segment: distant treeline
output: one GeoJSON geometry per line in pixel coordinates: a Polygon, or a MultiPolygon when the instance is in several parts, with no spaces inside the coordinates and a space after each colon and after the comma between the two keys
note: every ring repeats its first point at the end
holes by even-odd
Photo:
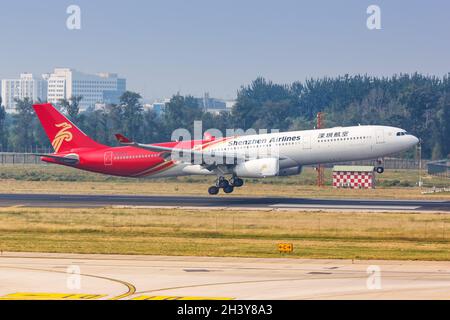
{"type": "MultiPolygon", "coordinates": [[[[423,158],[437,159],[448,157],[450,150],[450,73],[443,78],[416,74],[403,74],[390,77],[351,76],[347,75],[334,78],[309,79],[304,82],[295,82],[291,84],[276,84],[263,78],[258,78],[248,85],[240,88],[237,93],[237,102],[231,113],[211,114],[201,109],[196,99],[191,96],[174,95],[161,116],[150,110],[143,111],[140,94],[132,92],[125,92],[117,105],[107,105],[104,109],[98,110],[91,109],[80,113],[78,107],[81,97],[73,97],[69,100],[62,100],[58,106],[84,131],[99,142],[110,145],[115,145],[114,133],[121,133],[135,140],[150,143],[170,140],[173,130],[180,128],[192,130],[194,120],[203,120],[203,129],[216,128],[224,131],[228,128],[278,129],[282,131],[307,129],[315,127],[317,111],[325,112],[325,123],[326,127],[371,124],[391,125],[403,128],[422,139],[423,158]]],[[[17,101],[17,114],[11,115],[5,114],[4,108],[0,108],[0,144],[3,151],[8,150],[22,151],[29,150],[33,147],[48,147],[49,143],[32,109],[32,102],[26,99],[17,101]]]]}

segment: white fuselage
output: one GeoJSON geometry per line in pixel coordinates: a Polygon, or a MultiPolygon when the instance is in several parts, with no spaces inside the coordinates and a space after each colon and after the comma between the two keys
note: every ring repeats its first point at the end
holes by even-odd
{"type": "MultiPolygon", "coordinates": [[[[388,155],[404,151],[417,144],[419,140],[414,136],[406,133],[404,129],[386,126],[369,126],[338,127],[323,129],[241,136],[224,138],[210,144],[206,149],[211,152],[241,155],[250,158],[278,157],[280,170],[293,167],[306,165],[381,158],[388,155]]],[[[161,177],[198,174],[215,174],[198,165],[180,162],[170,169],[152,177],[161,177]]]]}

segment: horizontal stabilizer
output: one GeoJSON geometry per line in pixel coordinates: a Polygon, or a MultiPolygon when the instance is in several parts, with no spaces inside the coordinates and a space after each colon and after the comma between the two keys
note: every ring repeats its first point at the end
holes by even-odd
{"type": "Polygon", "coordinates": [[[79,162],[79,156],[76,154],[70,154],[66,156],[60,156],[49,154],[32,154],[30,155],[38,156],[40,157],[53,159],[59,162],[60,163],[68,165],[77,165],[79,162]]]}

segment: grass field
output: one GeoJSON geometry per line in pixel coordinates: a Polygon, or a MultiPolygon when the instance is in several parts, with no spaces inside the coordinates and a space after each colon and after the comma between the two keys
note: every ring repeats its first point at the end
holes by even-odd
{"type": "Polygon", "coordinates": [[[431,260],[450,260],[450,216],[437,214],[387,213],[337,213],[307,212],[201,211],[158,209],[55,209],[1,208],[0,213],[0,250],[5,251],[94,253],[209,256],[272,257],[283,256],[277,252],[277,242],[293,242],[295,250],[289,257],[302,258],[394,259],[431,260]]]}
{"type": "MultiPolygon", "coordinates": [[[[277,242],[290,242],[294,244],[294,253],[287,256],[298,258],[398,259],[437,260],[450,260],[450,216],[430,213],[385,213],[274,211],[204,211],[163,209],[126,209],[104,208],[93,209],[17,208],[0,208],[0,250],[11,251],[173,255],[260,257],[283,257],[277,250],[277,242]]],[[[213,181],[215,177],[187,177],[157,180],[138,180],[110,177],[57,166],[39,165],[16,166],[0,166],[0,193],[64,193],[97,194],[154,194],[207,195],[206,189],[213,181]]],[[[315,171],[308,167],[303,174],[298,176],[260,180],[247,179],[245,186],[229,196],[262,196],[361,198],[424,199],[450,199],[450,193],[422,195],[420,188],[414,187],[418,172],[403,170],[388,170],[378,178],[378,188],[369,190],[333,189],[330,185],[320,188],[315,186],[315,171]]],[[[446,186],[449,180],[423,177],[427,185],[446,186]]],[[[332,174],[328,169],[325,175],[329,178],[332,174]]]]}
{"type": "MultiPolygon", "coordinates": [[[[207,188],[214,182],[214,177],[185,177],[154,180],[146,179],[140,180],[112,177],[80,171],[75,169],[49,165],[1,165],[0,170],[0,192],[5,193],[72,193],[105,194],[154,194],[201,195],[207,195],[207,188]]],[[[298,176],[261,179],[246,179],[246,185],[228,196],[275,196],[308,197],[386,198],[401,199],[450,199],[450,193],[443,193],[422,195],[420,188],[414,187],[418,177],[417,172],[413,170],[388,170],[377,178],[377,189],[361,190],[333,189],[330,184],[331,171],[329,168],[325,174],[329,183],[325,187],[319,188],[315,186],[316,173],[312,168],[305,168],[304,172],[298,176]]],[[[431,186],[448,186],[449,179],[423,176],[425,184],[431,186]]]]}

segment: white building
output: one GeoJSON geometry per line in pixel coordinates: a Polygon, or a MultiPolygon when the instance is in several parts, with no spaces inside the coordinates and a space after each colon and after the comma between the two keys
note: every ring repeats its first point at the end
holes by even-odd
{"type": "Polygon", "coordinates": [[[80,103],[80,109],[84,110],[90,107],[95,107],[96,104],[118,103],[120,97],[126,90],[126,79],[119,78],[117,74],[111,73],[87,74],[68,68],[56,68],[52,74],[46,75],[48,82],[48,95],[47,100],[51,103],[57,103],[62,99],[69,99],[74,96],[82,96],[80,103]]]}
{"type": "Polygon", "coordinates": [[[32,101],[35,102],[39,100],[45,101],[47,97],[47,82],[42,78],[35,78],[32,74],[28,73],[21,74],[19,79],[5,79],[1,80],[1,89],[2,103],[5,107],[6,111],[10,113],[15,112],[16,104],[15,99],[24,100],[22,99],[28,98],[32,101]]]}
{"type": "Polygon", "coordinates": [[[161,100],[156,100],[152,103],[149,103],[143,104],[143,109],[146,110],[150,110],[154,112],[158,115],[160,115],[164,113],[166,106],[170,101],[169,97],[165,99],[161,100]]]}
{"type": "Polygon", "coordinates": [[[229,101],[231,100],[227,101],[225,101],[226,105],[226,109],[230,110],[231,111],[235,105],[236,103],[236,101],[234,100],[229,101]]]}

